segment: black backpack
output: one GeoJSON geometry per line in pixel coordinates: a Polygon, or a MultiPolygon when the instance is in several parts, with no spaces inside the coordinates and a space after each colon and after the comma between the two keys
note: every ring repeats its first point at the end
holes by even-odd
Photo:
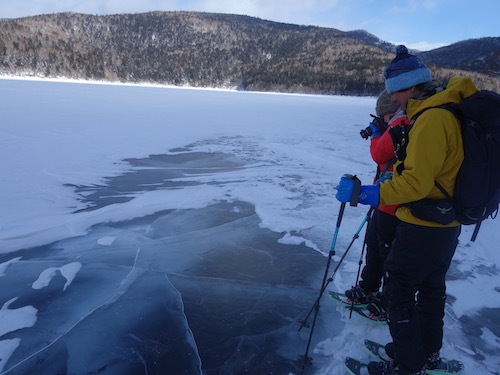
{"type": "Polygon", "coordinates": [[[447,109],[454,113],[460,121],[464,148],[464,159],[457,176],[456,184],[453,194],[448,193],[436,180],[435,184],[452,204],[457,216],[456,220],[465,225],[477,224],[471,239],[471,242],[475,240],[482,221],[489,217],[496,218],[500,201],[500,95],[492,91],[482,90],[466,98],[459,104],[446,104],[439,107],[447,109]]]}

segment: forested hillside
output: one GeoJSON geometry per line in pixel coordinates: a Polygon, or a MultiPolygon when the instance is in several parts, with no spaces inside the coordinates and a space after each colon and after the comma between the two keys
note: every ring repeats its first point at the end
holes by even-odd
{"type": "MultiPolygon", "coordinates": [[[[246,16],[189,12],[153,12],[153,13],[98,16],[70,13],[63,13],[16,19],[0,20],[0,74],[4,74],[129,82],[150,82],[162,84],[204,87],[224,87],[249,90],[354,95],[376,95],[383,87],[382,69],[394,56],[390,45],[365,32],[345,32],[335,29],[279,23],[246,16]]],[[[472,76],[480,87],[498,90],[499,38],[488,38],[468,42],[470,47],[460,49],[461,59],[456,59],[450,49],[441,54],[439,50],[422,53],[423,58],[439,80],[445,81],[453,74],[467,74],[472,76]]]]}

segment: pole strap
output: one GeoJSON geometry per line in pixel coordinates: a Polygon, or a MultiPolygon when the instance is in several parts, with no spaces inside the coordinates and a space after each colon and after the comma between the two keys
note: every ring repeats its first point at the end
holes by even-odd
{"type": "Polygon", "coordinates": [[[345,177],[354,181],[354,183],[350,202],[350,206],[354,207],[358,205],[359,201],[359,197],[361,185],[361,182],[359,178],[358,179],[356,175],[345,175],[345,177]]]}

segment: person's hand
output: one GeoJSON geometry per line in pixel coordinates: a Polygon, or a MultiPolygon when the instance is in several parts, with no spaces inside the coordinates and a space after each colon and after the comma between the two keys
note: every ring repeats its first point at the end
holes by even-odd
{"type": "Polygon", "coordinates": [[[358,198],[353,200],[353,193],[356,183],[356,179],[349,176],[344,175],[341,179],[337,187],[336,199],[342,202],[356,202],[377,207],[379,204],[379,184],[371,185],[361,186],[359,192],[359,196],[354,198],[358,198]]]}
{"type": "Polygon", "coordinates": [[[350,202],[352,197],[352,193],[355,185],[355,179],[349,176],[343,175],[337,187],[336,199],[340,201],[341,202],[350,202]]]}
{"type": "Polygon", "coordinates": [[[382,134],[380,130],[374,123],[375,122],[370,122],[369,126],[371,130],[372,134],[371,135],[371,139],[378,137],[380,137],[382,134]]]}
{"type": "Polygon", "coordinates": [[[372,122],[370,122],[369,126],[372,132],[371,139],[378,137],[380,137],[387,127],[387,125],[384,121],[383,118],[377,116],[371,115],[373,118],[372,122]]]}

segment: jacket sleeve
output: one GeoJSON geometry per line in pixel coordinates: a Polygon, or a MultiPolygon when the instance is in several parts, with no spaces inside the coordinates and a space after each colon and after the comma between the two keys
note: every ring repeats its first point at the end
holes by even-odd
{"type": "Polygon", "coordinates": [[[388,162],[394,158],[394,148],[392,140],[387,128],[386,130],[380,137],[376,137],[371,140],[370,147],[370,151],[372,158],[377,164],[381,166],[385,166],[388,162]]]}
{"type": "Polygon", "coordinates": [[[391,122],[385,131],[381,136],[372,139],[370,145],[370,152],[373,160],[379,165],[381,170],[384,170],[388,163],[395,158],[394,147],[391,135],[389,133],[389,129],[396,126],[401,126],[409,123],[406,116],[402,116],[391,122]]]}

